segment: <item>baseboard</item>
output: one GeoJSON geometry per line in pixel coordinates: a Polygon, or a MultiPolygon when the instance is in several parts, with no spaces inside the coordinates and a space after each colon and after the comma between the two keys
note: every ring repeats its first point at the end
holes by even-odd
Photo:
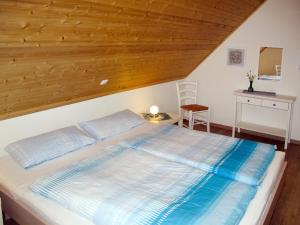
{"type": "Polygon", "coordinates": [[[221,124],[215,123],[210,122],[210,124],[213,128],[214,127],[220,128],[228,130],[232,130],[232,127],[230,126],[225,125],[221,124]]]}
{"type": "Polygon", "coordinates": [[[300,140],[291,139],[291,143],[293,144],[300,145],[300,140]]]}
{"type": "MultiPolygon", "coordinates": [[[[249,130],[241,129],[242,132],[248,134],[262,137],[271,139],[276,140],[284,141],[285,139],[282,137],[272,135],[258,132],[249,130]]],[[[228,130],[232,130],[232,128],[231,126],[215,123],[210,123],[212,127],[215,127],[224,129],[228,130]]],[[[293,144],[300,145],[300,140],[291,139],[291,143],[293,144]]]]}

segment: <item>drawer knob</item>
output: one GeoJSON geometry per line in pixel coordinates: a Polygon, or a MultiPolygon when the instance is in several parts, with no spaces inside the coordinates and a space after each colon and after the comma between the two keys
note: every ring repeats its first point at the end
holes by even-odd
{"type": "Polygon", "coordinates": [[[248,98],[247,102],[251,102],[250,101],[248,98]]]}
{"type": "Polygon", "coordinates": [[[273,106],[277,106],[276,105],[274,102],[273,106]]]}

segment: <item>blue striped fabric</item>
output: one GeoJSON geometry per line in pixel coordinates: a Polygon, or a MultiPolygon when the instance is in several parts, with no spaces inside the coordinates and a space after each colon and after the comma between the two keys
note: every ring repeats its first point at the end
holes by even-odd
{"type": "Polygon", "coordinates": [[[66,154],[84,147],[88,145],[94,144],[96,140],[86,135],[80,130],[74,126],[71,126],[36,136],[28,138],[9,144],[5,149],[10,155],[13,158],[24,168],[27,169],[42,163],[66,154]]]}
{"type": "Polygon", "coordinates": [[[252,185],[259,185],[263,179],[266,171],[275,154],[274,146],[267,144],[260,143],[248,140],[238,139],[220,135],[186,129],[175,126],[161,126],[151,131],[137,136],[124,141],[119,144],[135,149],[144,151],[166,159],[182,163],[235,180],[252,185]]]}
{"type": "Polygon", "coordinates": [[[169,225],[198,225],[202,224],[217,225],[237,225],[242,218],[249,203],[256,193],[256,188],[251,186],[222,177],[205,171],[157,157],[142,151],[137,151],[119,146],[113,146],[100,152],[94,159],[87,159],[57,172],[38,179],[31,187],[34,192],[54,201],[92,221],[97,225],[156,225],[160,224],[169,225]]]}

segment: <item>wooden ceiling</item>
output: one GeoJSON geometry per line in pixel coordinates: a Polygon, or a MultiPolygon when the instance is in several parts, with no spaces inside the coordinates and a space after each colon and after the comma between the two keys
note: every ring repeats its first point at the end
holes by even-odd
{"type": "Polygon", "coordinates": [[[169,81],[184,78],[198,65],[264,1],[262,0],[110,0],[63,0],[59,1],[39,0],[0,0],[0,119],[4,119],[49,108],[80,101],[117,92],[169,81]],[[104,79],[109,79],[109,84],[100,87],[99,82],[104,79]]]}

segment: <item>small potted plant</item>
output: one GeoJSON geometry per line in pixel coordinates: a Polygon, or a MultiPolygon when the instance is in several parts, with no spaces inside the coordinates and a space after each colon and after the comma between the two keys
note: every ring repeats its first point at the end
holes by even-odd
{"type": "Polygon", "coordinates": [[[256,75],[254,74],[252,74],[251,69],[247,74],[248,80],[249,78],[250,86],[248,88],[248,92],[254,92],[254,90],[252,86],[255,78],[256,78],[256,75]]]}

